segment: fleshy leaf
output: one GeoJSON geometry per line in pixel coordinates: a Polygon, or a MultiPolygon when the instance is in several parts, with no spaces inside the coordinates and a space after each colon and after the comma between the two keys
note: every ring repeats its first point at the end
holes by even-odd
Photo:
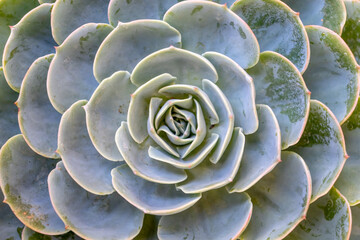
{"type": "Polygon", "coordinates": [[[233,182],[227,187],[230,192],[240,192],[245,191],[252,186],[268,173],[280,162],[281,144],[281,132],[274,113],[271,108],[265,105],[257,105],[257,111],[259,119],[259,129],[254,133],[245,137],[245,145],[243,157],[239,170],[233,182]]]}
{"type": "Polygon", "coordinates": [[[118,193],[132,204],[143,211],[144,213],[156,215],[171,215],[185,210],[192,206],[201,198],[201,194],[185,194],[182,192],[176,190],[174,185],[161,184],[150,182],[133,174],[130,168],[125,165],[123,165],[112,170],[113,182],[114,187],[118,193]]]}
{"type": "Polygon", "coordinates": [[[53,8],[53,11],[51,15],[51,22],[52,34],[55,40],[59,45],[76,29],[84,24],[92,22],[93,23],[107,23],[107,8],[109,0],[64,0],[60,1],[56,1],[53,8]]]}
{"type": "Polygon", "coordinates": [[[105,38],[113,29],[110,25],[90,23],[84,25],[73,32],[69,36],[56,50],[56,54],[50,66],[47,83],[48,95],[55,109],[61,113],[65,112],[72,104],[78,100],[85,99],[89,99],[98,85],[98,83],[92,73],[93,67],[93,63],[96,52],[101,43],[105,38]]]}
{"type": "Polygon", "coordinates": [[[152,78],[164,73],[168,73],[177,78],[177,83],[194,85],[200,87],[202,79],[207,79],[216,82],[218,78],[216,71],[212,64],[200,55],[198,55],[189,51],[173,47],[163,49],[151,54],[139,62],[134,69],[131,78],[132,82],[136,85],[139,86],[145,83],[152,78]]]}
{"type": "Polygon", "coordinates": [[[130,95],[136,88],[130,81],[130,74],[127,72],[120,72],[115,73],[110,77],[101,82],[101,83],[95,91],[88,103],[85,107],[87,128],[92,142],[101,155],[110,160],[115,161],[119,161],[123,159],[118,149],[114,140],[116,131],[121,126],[121,121],[125,121],[127,117],[130,99],[130,95]]]}
{"type": "MultiPolygon", "coordinates": [[[[11,137],[21,132],[18,125],[18,110],[14,103],[18,97],[18,93],[12,90],[8,85],[4,76],[2,67],[0,67],[0,134],[0,147],[11,137]]],[[[1,1],[0,4],[1,6],[1,1]]]]}
{"type": "Polygon", "coordinates": [[[163,216],[159,223],[158,235],[160,240],[185,239],[236,239],[246,227],[250,219],[252,211],[252,204],[249,196],[245,193],[241,193],[229,194],[225,189],[221,189],[204,193],[201,200],[196,205],[181,213],[169,216],[163,216]]]}
{"type": "Polygon", "coordinates": [[[143,218],[144,214],[140,211],[132,206],[120,196],[116,192],[110,195],[102,196],[92,194],[86,191],[75,182],[66,171],[62,162],[59,162],[54,170],[50,173],[48,178],[50,197],[56,212],[65,223],[68,229],[71,230],[81,237],[87,239],[100,239],[104,240],[121,239],[131,239],[139,233],[142,226],[143,218]]]}
{"type": "Polygon", "coordinates": [[[209,159],[212,163],[216,164],[219,161],[226,150],[229,143],[230,142],[234,127],[234,115],[232,107],[230,103],[224,94],[218,86],[210,81],[204,78],[203,83],[203,89],[205,93],[209,96],[209,98],[214,100],[213,103],[217,113],[219,117],[219,123],[213,126],[209,131],[211,133],[216,133],[219,137],[216,148],[211,152],[209,159]]]}
{"type": "Polygon", "coordinates": [[[67,234],[53,236],[45,235],[36,232],[27,227],[24,227],[24,228],[21,235],[21,240],[81,240],[83,239],[79,237],[72,232],[65,233],[67,234]]]}
{"type": "Polygon", "coordinates": [[[133,173],[149,181],[165,184],[171,184],[176,183],[182,181],[187,177],[184,171],[176,168],[166,163],[154,160],[148,155],[148,149],[151,145],[149,144],[155,145],[151,139],[149,138],[140,144],[136,143],[132,138],[129,132],[128,125],[126,122],[123,122],[120,127],[116,134],[115,139],[117,145],[128,166],[132,169],[133,173]]]}
{"type": "Polygon", "coordinates": [[[335,185],[346,198],[349,202],[351,206],[360,203],[360,180],[359,176],[360,168],[360,150],[359,146],[360,140],[360,102],[359,100],[357,106],[352,114],[348,120],[342,125],[342,129],[344,136],[346,145],[346,149],[349,156],[339,177],[335,184],[335,185]]]}
{"type": "Polygon", "coordinates": [[[195,168],[187,171],[188,178],[183,182],[177,184],[177,188],[181,190],[186,193],[193,193],[204,192],[209,190],[218,188],[222,187],[231,182],[232,182],[239,168],[243,153],[245,142],[245,138],[240,129],[241,128],[234,128],[231,140],[224,154],[218,163],[214,164],[209,161],[209,159],[205,159],[202,163],[195,168]]]}
{"type": "Polygon", "coordinates": [[[162,74],[152,79],[140,87],[132,94],[127,117],[127,121],[129,125],[129,130],[131,135],[135,142],[139,143],[143,142],[148,135],[147,128],[147,121],[149,108],[149,104],[151,97],[155,97],[159,95],[158,93],[159,89],[174,83],[176,79],[169,74],[162,74]]]}
{"type": "Polygon", "coordinates": [[[52,4],[41,4],[41,5],[30,11],[11,29],[11,33],[4,49],[3,61],[3,65],[5,76],[11,88],[18,92],[20,88],[23,79],[28,69],[33,62],[36,59],[47,54],[54,52],[54,45],[56,44],[53,40],[51,35],[50,16],[52,4]]]}
{"type": "Polygon", "coordinates": [[[283,162],[279,164],[276,168],[264,177],[256,184],[247,191],[250,196],[253,204],[253,211],[250,223],[239,239],[247,239],[258,240],[265,239],[270,240],[277,239],[281,239],[289,233],[304,217],[308,209],[311,195],[311,180],[309,171],[303,159],[298,155],[292,152],[282,152],[282,158],[283,162]]]}
{"type": "Polygon", "coordinates": [[[304,25],[318,25],[323,26],[330,29],[334,31],[340,35],[344,26],[346,19],[346,9],[343,0],[322,0],[318,1],[308,0],[303,1],[291,0],[281,0],[285,3],[293,10],[300,13],[300,18],[304,25]]]}
{"type": "Polygon", "coordinates": [[[342,38],[347,44],[351,50],[355,57],[359,65],[360,63],[360,44],[359,46],[360,38],[360,3],[359,1],[351,0],[343,0],[345,4],[346,8],[347,17],[345,25],[341,36],[342,38]]]}
{"type": "Polygon", "coordinates": [[[170,46],[181,47],[181,37],[178,31],[165,22],[158,20],[138,20],[127,23],[119,23],[117,27],[113,30],[100,46],[96,55],[94,65],[94,75],[99,82],[105,78],[110,76],[117,71],[132,71],[138,62],[151,53],[170,46]]]}
{"type": "Polygon", "coordinates": [[[259,57],[259,45],[254,34],[246,23],[229,9],[226,6],[208,1],[184,1],[175,5],[168,10],[164,16],[164,20],[177,29],[181,34],[183,48],[199,54],[209,51],[215,51],[224,54],[232,59],[245,69],[255,65],[259,57]],[[226,40],[231,39],[231,41],[226,40]]]}
{"type": "Polygon", "coordinates": [[[284,240],[297,240],[301,239],[308,240],[339,239],[345,240],[350,238],[351,226],[351,211],[350,206],[346,198],[336,189],[332,188],[329,193],[320,198],[310,205],[307,215],[305,220],[298,225],[284,240]]]}
{"type": "Polygon", "coordinates": [[[36,60],[30,67],[23,81],[18,100],[17,105],[19,108],[19,113],[18,117],[19,121],[20,129],[29,146],[37,153],[48,158],[59,158],[59,154],[56,153],[57,145],[58,126],[59,126],[61,115],[51,105],[46,89],[46,81],[49,67],[54,55],[47,55],[36,60]]]}
{"type": "Polygon", "coordinates": [[[255,104],[255,88],[251,77],[235,62],[231,59],[223,55],[216,52],[207,52],[202,55],[209,60],[214,66],[219,76],[219,81],[216,83],[225,95],[231,104],[233,110],[235,122],[234,126],[243,128],[244,134],[250,134],[255,132],[258,127],[258,122],[255,104]]]}
{"type": "Polygon", "coordinates": [[[310,53],[310,49],[308,40],[305,29],[298,15],[285,4],[277,0],[239,0],[230,8],[243,19],[244,19],[253,31],[259,43],[261,52],[268,51],[274,51],[283,55],[291,61],[299,70],[302,74],[306,69],[309,61],[310,53]]]}
{"type": "Polygon", "coordinates": [[[350,240],[359,240],[360,238],[360,205],[356,205],[356,206],[351,207],[352,221],[352,226],[351,231],[350,240]]]}
{"type": "Polygon", "coordinates": [[[0,236],[5,239],[8,240],[20,240],[20,235],[19,237],[22,228],[24,227],[22,223],[15,216],[8,205],[2,202],[4,198],[4,197],[1,190],[0,191],[0,217],[1,215],[0,222],[0,236]]]}
{"type": "Polygon", "coordinates": [[[341,124],[350,116],[356,105],[359,93],[360,85],[360,73],[355,59],[351,51],[341,37],[329,29],[319,26],[307,26],[306,29],[310,41],[311,53],[310,63],[307,70],[303,75],[305,82],[312,94],[312,98],[320,101],[330,108],[340,123],[341,124]]]}
{"type": "Polygon", "coordinates": [[[39,156],[28,147],[22,135],[16,135],[8,140],[2,148],[0,155],[0,183],[5,197],[5,201],[17,217],[27,226],[41,233],[53,235],[60,234],[67,232],[64,224],[56,214],[50,202],[49,193],[47,182],[47,176],[57,161],[39,156]]]}
{"type": "Polygon", "coordinates": [[[92,144],[86,127],[85,114],[83,107],[88,101],[80,100],[72,105],[63,115],[61,119],[58,138],[59,146],[58,151],[61,157],[65,167],[71,177],[82,187],[91,193],[101,195],[110,194],[115,191],[112,186],[111,171],[115,167],[120,165],[120,163],[109,161],[101,156],[96,150],[92,144]]]}
{"type": "Polygon", "coordinates": [[[215,147],[219,137],[217,134],[212,134],[209,138],[204,140],[201,145],[200,145],[189,154],[186,158],[187,159],[180,158],[176,158],[172,156],[168,153],[161,149],[150,146],[148,152],[150,158],[163,162],[169,163],[178,168],[189,169],[191,169],[195,167],[202,162],[211,151],[215,147]]]}
{"type": "Polygon", "coordinates": [[[310,103],[310,94],[300,73],[297,69],[288,59],[277,53],[268,51],[260,54],[260,59],[257,65],[246,71],[253,77],[256,91],[256,103],[269,105],[274,112],[278,121],[281,131],[282,149],[285,149],[299,141],[305,126],[309,111],[310,103]]]}
{"type": "Polygon", "coordinates": [[[333,185],[340,173],[345,163],[346,156],[344,137],[340,126],[332,112],[323,104],[316,100],[310,100],[310,111],[308,120],[303,134],[299,142],[290,148],[291,151],[294,151],[300,155],[305,161],[310,171],[312,179],[312,193],[311,200],[312,202],[328,192],[333,185]]]}
{"type": "Polygon", "coordinates": [[[117,26],[118,22],[127,22],[139,19],[156,19],[161,20],[163,17],[167,9],[169,9],[173,5],[180,1],[178,0],[153,0],[149,1],[137,0],[111,0],[108,9],[109,21],[114,27],[117,26]]]}
{"type": "Polygon", "coordinates": [[[0,2],[0,62],[2,62],[3,50],[7,40],[10,34],[10,27],[8,26],[12,26],[14,25],[28,12],[33,8],[34,8],[39,5],[37,1],[38,0],[3,0],[1,1],[0,2]]]}

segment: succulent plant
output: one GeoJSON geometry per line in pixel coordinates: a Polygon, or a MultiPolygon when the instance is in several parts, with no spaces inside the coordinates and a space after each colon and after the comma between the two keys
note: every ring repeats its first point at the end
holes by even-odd
{"type": "Polygon", "coordinates": [[[184,1],[170,0],[0,0],[0,49],[2,57],[0,72],[0,191],[0,238],[8,240],[23,239],[215,239],[360,239],[360,174],[360,103],[359,99],[360,79],[360,2],[356,0],[299,1],[293,0],[184,1]]]}

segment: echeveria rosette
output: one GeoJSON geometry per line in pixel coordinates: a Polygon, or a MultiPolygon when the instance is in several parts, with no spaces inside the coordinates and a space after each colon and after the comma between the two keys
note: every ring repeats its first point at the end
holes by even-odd
{"type": "MultiPolygon", "coordinates": [[[[327,1],[306,6],[290,1],[281,2],[273,0],[209,1],[75,0],[39,1],[40,5],[29,12],[13,28],[4,50],[3,64],[4,76],[0,74],[0,145],[0,183],[7,205],[0,204],[0,210],[9,216],[0,227],[0,233],[17,239],[24,223],[21,239],[49,237],[56,239],[78,239],[72,232],[85,239],[282,239],[309,239],[316,236],[348,240],[351,230],[351,211],[355,216],[359,199],[354,171],[358,165],[358,112],[359,78],[358,67],[352,52],[337,34],[341,33],[351,49],[355,49],[357,36],[351,33],[345,22],[346,10],[348,19],[357,19],[357,15],[348,8],[357,2],[327,1]],[[322,12],[314,19],[308,18],[319,8],[322,12]],[[349,164],[344,165],[349,152],[349,164]],[[12,210],[21,222],[11,215],[12,210]],[[333,88],[323,91],[329,85],[333,88]]],[[[3,1],[14,9],[21,6],[21,1],[3,1]]]]}

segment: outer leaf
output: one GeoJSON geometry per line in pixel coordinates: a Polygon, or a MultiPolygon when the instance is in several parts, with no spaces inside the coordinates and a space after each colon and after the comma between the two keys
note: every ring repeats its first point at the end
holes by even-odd
{"type": "Polygon", "coordinates": [[[228,194],[225,189],[220,189],[204,193],[202,198],[197,204],[185,211],[178,214],[162,217],[159,223],[158,235],[161,240],[170,239],[168,240],[177,239],[236,239],[244,230],[249,222],[252,211],[252,204],[249,196],[245,193],[228,194]]]}
{"type": "Polygon", "coordinates": [[[178,0],[153,0],[149,1],[137,0],[110,0],[108,11],[109,22],[114,26],[117,26],[118,22],[127,22],[139,19],[156,19],[161,20],[163,17],[167,9],[169,9],[173,5],[180,1],[178,0]]]}
{"type": "Polygon", "coordinates": [[[14,92],[9,86],[6,81],[3,71],[2,67],[0,67],[0,134],[0,147],[12,136],[16,134],[21,133],[20,132],[17,120],[18,119],[17,114],[18,111],[16,106],[14,104],[18,97],[18,93],[14,92]]]}
{"type": "Polygon", "coordinates": [[[84,189],[94,194],[101,195],[111,194],[114,190],[112,186],[111,173],[110,175],[112,169],[121,164],[117,162],[111,162],[101,156],[96,150],[92,144],[86,127],[84,105],[88,102],[84,100],[80,100],[72,105],[63,115],[60,122],[58,138],[59,146],[58,151],[61,157],[65,167],[71,177],[84,189]]]}
{"type": "Polygon", "coordinates": [[[304,25],[318,25],[323,26],[330,29],[334,31],[340,35],[344,26],[346,19],[347,12],[344,4],[343,0],[323,0],[317,1],[307,0],[303,1],[289,0],[281,0],[286,4],[295,11],[300,12],[300,17],[304,25]]]}
{"type": "Polygon", "coordinates": [[[350,205],[344,196],[336,189],[332,188],[329,193],[319,199],[310,205],[308,213],[305,220],[298,225],[285,239],[288,240],[306,240],[339,239],[349,239],[351,231],[351,226],[352,222],[350,205]]]}
{"type": "Polygon", "coordinates": [[[355,59],[351,51],[343,40],[337,34],[326,28],[318,26],[307,26],[306,29],[309,37],[311,50],[311,59],[307,70],[303,76],[306,83],[309,89],[312,93],[312,98],[319,100],[329,107],[341,124],[350,116],[356,105],[359,94],[360,86],[360,73],[355,59]]]}
{"type": "Polygon", "coordinates": [[[172,45],[176,47],[181,47],[181,42],[180,33],[168,24],[162,21],[156,20],[138,20],[127,23],[120,23],[108,37],[104,41],[99,48],[95,58],[94,67],[94,75],[99,82],[105,78],[111,76],[114,72],[122,70],[131,72],[139,61],[148,55],[154,52],[172,45]]]}
{"type": "Polygon", "coordinates": [[[140,209],[145,213],[156,215],[171,215],[185,210],[192,206],[201,198],[201,194],[185,194],[180,191],[177,191],[173,185],[160,184],[147,181],[142,178],[138,177],[131,172],[130,168],[125,165],[112,169],[113,183],[114,187],[118,193],[133,205],[140,209]]]}
{"type": "Polygon", "coordinates": [[[3,0],[1,1],[0,2],[0,60],[2,63],[3,50],[7,40],[10,34],[10,27],[8,26],[12,26],[15,24],[28,12],[33,8],[37,6],[38,6],[38,4],[37,0],[3,0]]]}
{"type": "Polygon", "coordinates": [[[303,134],[299,142],[290,149],[301,155],[309,168],[312,178],[312,193],[311,200],[312,202],[328,192],[333,185],[340,173],[345,163],[346,155],[344,137],[340,126],[335,117],[327,107],[319,101],[311,100],[309,118],[303,134]]]}
{"type": "Polygon", "coordinates": [[[130,82],[130,74],[127,72],[117,72],[107,79],[104,80],[94,92],[89,102],[85,107],[86,115],[86,122],[90,138],[95,147],[101,155],[110,160],[115,161],[119,161],[123,159],[118,149],[114,140],[117,129],[120,127],[122,121],[127,119],[130,98],[130,94],[137,88],[130,82]]]}
{"type": "Polygon", "coordinates": [[[275,51],[287,57],[299,70],[302,74],[306,70],[309,60],[310,54],[309,50],[310,50],[309,44],[305,29],[298,15],[286,5],[280,1],[276,0],[241,0],[236,2],[231,8],[231,9],[249,24],[250,28],[253,30],[260,45],[260,51],[275,51]]]}
{"type": "Polygon", "coordinates": [[[359,43],[360,39],[360,2],[355,0],[344,0],[345,5],[346,7],[347,17],[343,32],[341,36],[342,38],[347,44],[351,50],[355,57],[359,65],[360,63],[360,47],[359,43]]]}
{"type": "Polygon", "coordinates": [[[67,229],[71,230],[81,237],[87,239],[100,239],[104,240],[121,239],[131,239],[139,233],[141,228],[144,214],[140,211],[132,206],[117,194],[115,193],[105,196],[94,195],[86,191],[74,182],[65,169],[61,161],[59,162],[54,170],[50,173],[48,178],[50,195],[51,201],[57,213],[67,226],[67,229]]]}
{"type": "Polygon", "coordinates": [[[50,4],[42,4],[29,12],[11,29],[11,33],[7,43],[4,49],[3,64],[5,76],[11,88],[18,92],[25,74],[30,66],[37,58],[53,52],[55,43],[52,38],[50,24],[50,16],[52,5],[50,4]]]}
{"type": "Polygon", "coordinates": [[[360,160],[360,150],[359,146],[360,140],[360,102],[359,100],[357,106],[354,111],[350,117],[342,126],[342,130],[344,134],[346,146],[346,149],[350,157],[346,162],[342,171],[335,185],[342,193],[346,198],[349,202],[351,206],[360,203],[360,186],[359,182],[360,160]]]}
{"type": "Polygon", "coordinates": [[[236,62],[224,55],[214,52],[207,52],[202,55],[209,60],[214,66],[219,76],[219,81],[216,83],[225,95],[231,104],[233,110],[235,122],[234,126],[243,128],[244,134],[250,134],[255,132],[258,127],[258,122],[255,104],[255,88],[252,79],[236,62]]]}
{"type": "Polygon", "coordinates": [[[177,184],[177,188],[181,190],[186,193],[194,193],[203,192],[222,187],[231,182],[232,182],[239,168],[242,157],[244,147],[245,143],[245,138],[240,129],[236,127],[233,131],[231,140],[221,160],[216,164],[211,163],[207,158],[197,167],[187,171],[188,178],[183,182],[177,184]]]}
{"type": "Polygon", "coordinates": [[[253,213],[249,225],[239,239],[250,239],[255,240],[266,239],[270,240],[275,239],[281,239],[289,233],[304,217],[308,209],[311,193],[311,183],[310,174],[305,163],[300,156],[292,152],[282,152],[282,158],[283,162],[277,166],[274,170],[261,179],[258,183],[248,190],[249,195],[252,196],[253,208],[253,213]]]}
{"type": "Polygon", "coordinates": [[[211,63],[201,56],[193,53],[189,51],[173,47],[163,49],[149,55],[139,62],[134,69],[132,73],[131,80],[135,85],[139,86],[145,83],[154,77],[167,72],[177,78],[177,83],[194,85],[200,87],[203,79],[207,79],[216,82],[218,78],[217,71],[211,63]]]}
{"type": "Polygon", "coordinates": [[[281,132],[282,149],[285,149],[299,141],[305,126],[308,116],[310,104],[310,94],[300,73],[290,61],[278,53],[268,51],[260,54],[260,60],[256,66],[246,71],[253,77],[256,91],[256,103],[265,104],[271,107],[275,114],[280,126],[281,132]]]}
{"type": "Polygon", "coordinates": [[[63,223],[55,212],[50,202],[49,193],[47,182],[47,176],[56,163],[56,161],[39,156],[28,147],[22,135],[16,135],[8,140],[6,144],[2,147],[0,154],[0,184],[5,196],[5,201],[17,217],[27,226],[41,233],[52,235],[61,234],[67,232],[63,223]]]}
{"type": "Polygon", "coordinates": [[[46,89],[46,83],[49,66],[52,60],[54,55],[47,55],[36,60],[30,67],[23,81],[17,104],[19,108],[19,114],[18,116],[20,129],[29,146],[37,153],[48,158],[59,158],[59,154],[56,153],[57,145],[58,126],[59,126],[61,115],[52,106],[48,97],[46,89]]]}
{"type": "Polygon", "coordinates": [[[254,133],[245,137],[245,146],[243,158],[238,172],[233,182],[228,185],[229,192],[240,192],[245,191],[252,186],[275,167],[280,162],[281,142],[280,129],[275,116],[270,107],[263,105],[257,105],[257,111],[259,118],[259,129],[254,133]]]}
{"type": "Polygon", "coordinates": [[[56,54],[51,64],[49,71],[47,83],[48,95],[54,107],[61,113],[65,112],[72,104],[78,100],[85,99],[89,99],[98,85],[98,83],[92,73],[94,57],[98,48],[103,40],[113,29],[110,25],[90,23],[82,26],[71,33],[67,39],[63,42],[61,46],[56,49],[56,54]]]}
{"type": "Polygon", "coordinates": [[[232,59],[245,69],[255,65],[259,57],[259,46],[255,36],[247,24],[240,18],[225,6],[207,1],[184,1],[175,5],[166,12],[163,20],[178,29],[182,36],[182,40],[183,48],[199,54],[209,51],[215,51],[224,54],[232,59]],[[232,41],[225,41],[230,38],[232,41]]]}
{"type": "Polygon", "coordinates": [[[4,198],[4,197],[1,190],[0,192],[0,202],[1,200],[0,207],[0,217],[1,215],[0,222],[0,236],[5,239],[8,240],[20,240],[20,234],[23,227],[24,227],[22,223],[16,218],[14,214],[9,207],[9,206],[4,203],[1,202],[4,198]]]}
{"type": "Polygon", "coordinates": [[[53,11],[51,15],[51,24],[52,34],[56,42],[60,45],[67,37],[71,33],[76,29],[84,24],[91,22],[96,23],[107,23],[107,7],[109,0],[64,0],[60,1],[56,1],[54,5],[53,11]]]}

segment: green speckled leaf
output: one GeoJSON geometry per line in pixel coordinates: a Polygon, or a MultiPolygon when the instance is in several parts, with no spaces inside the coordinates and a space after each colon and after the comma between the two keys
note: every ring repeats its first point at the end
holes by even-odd
{"type": "Polygon", "coordinates": [[[28,12],[33,8],[34,8],[39,5],[38,4],[37,0],[1,0],[0,3],[0,60],[2,63],[3,50],[7,40],[10,34],[10,27],[8,26],[12,26],[14,25],[28,12]]]}
{"type": "Polygon", "coordinates": [[[170,46],[181,47],[181,40],[180,33],[174,28],[165,22],[158,20],[138,20],[127,23],[120,23],[109,35],[100,46],[96,55],[94,65],[94,75],[99,82],[110,76],[117,71],[127,71],[131,72],[138,62],[151,53],[170,46]]]}
{"type": "Polygon", "coordinates": [[[261,179],[260,181],[247,191],[251,198],[253,205],[253,213],[249,225],[239,239],[246,240],[261,240],[265,239],[270,240],[277,239],[281,239],[289,233],[304,218],[309,206],[311,191],[311,180],[309,171],[305,163],[300,156],[292,152],[282,152],[281,156],[283,161],[271,172],[261,179]]]}
{"type": "Polygon", "coordinates": [[[84,24],[92,22],[93,23],[107,23],[107,9],[109,0],[60,0],[55,2],[53,10],[51,16],[51,22],[52,34],[56,42],[60,45],[68,36],[71,33],[76,29],[84,24]]]}
{"type": "Polygon", "coordinates": [[[89,99],[99,83],[96,80],[93,74],[93,62],[98,48],[107,35],[114,29],[110,25],[102,24],[89,23],[77,29],[69,35],[69,37],[56,49],[56,53],[49,70],[47,83],[48,95],[55,109],[61,113],[65,112],[76,100],[89,99]]]}
{"type": "Polygon", "coordinates": [[[0,217],[1,215],[0,222],[0,236],[3,238],[7,240],[20,240],[20,235],[22,230],[24,226],[14,214],[8,205],[2,202],[4,198],[2,191],[0,191],[0,217]]]}
{"type": "Polygon", "coordinates": [[[341,37],[329,29],[319,26],[307,26],[306,29],[310,40],[311,56],[308,68],[303,75],[306,84],[311,92],[311,98],[319,100],[329,107],[341,125],[351,114],[356,105],[360,88],[360,73],[355,59],[351,51],[341,37]]]}
{"type": "Polygon", "coordinates": [[[239,64],[242,68],[249,68],[257,63],[259,56],[259,46],[254,34],[246,23],[229,9],[225,6],[207,1],[184,1],[175,5],[168,10],[164,16],[164,20],[177,29],[181,34],[183,48],[199,54],[209,51],[215,51],[223,54],[229,57],[239,64]]]}
{"type": "Polygon", "coordinates": [[[286,4],[295,11],[300,13],[300,17],[304,25],[318,25],[323,26],[332,30],[339,34],[341,34],[343,28],[345,23],[347,14],[345,6],[342,0],[320,0],[316,1],[310,0],[304,0],[300,1],[296,0],[281,0],[286,4]]]}
{"type": "Polygon", "coordinates": [[[139,0],[111,0],[109,4],[108,12],[109,22],[116,28],[118,21],[123,22],[127,22],[139,19],[156,19],[161,20],[163,17],[167,9],[169,9],[173,5],[180,1],[178,0],[153,0],[149,1],[139,0]]]}
{"type": "Polygon", "coordinates": [[[227,187],[230,192],[240,192],[245,191],[252,186],[275,167],[280,162],[281,144],[281,140],[280,129],[274,113],[271,108],[265,105],[257,105],[257,111],[259,119],[259,127],[256,132],[245,137],[245,146],[243,158],[241,162],[239,170],[233,182],[228,185],[227,187]]]}
{"type": "Polygon", "coordinates": [[[167,72],[177,78],[177,83],[194,85],[200,87],[203,79],[207,79],[216,82],[218,78],[217,72],[211,63],[201,56],[193,53],[189,51],[173,47],[170,47],[153,53],[142,60],[137,64],[132,73],[131,80],[137,87],[145,83],[154,77],[167,72]]]}
{"type": "Polygon", "coordinates": [[[359,45],[360,39],[360,1],[354,0],[343,0],[345,4],[347,13],[347,17],[345,25],[341,36],[342,38],[347,44],[352,51],[359,65],[360,63],[360,43],[359,45]]]}
{"type": "Polygon", "coordinates": [[[116,192],[110,195],[102,196],[92,194],[86,191],[78,185],[77,185],[66,171],[62,162],[59,162],[54,170],[51,171],[48,178],[50,197],[56,212],[65,223],[68,229],[71,230],[81,237],[87,239],[99,239],[103,240],[124,239],[131,239],[139,233],[142,226],[144,214],[140,211],[132,206],[120,196],[116,192]]]}
{"type": "Polygon", "coordinates": [[[121,123],[127,119],[128,110],[130,99],[130,95],[136,88],[130,81],[130,74],[127,72],[117,72],[107,79],[101,82],[101,83],[92,95],[89,103],[85,106],[87,127],[91,140],[98,152],[106,158],[113,161],[121,161],[122,157],[115,143],[115,134],[121,123]]]}
{"type": "Polygon", "coordinates": [[[276,0],[239,0],[230,8],[248,24],[255,34],[260,46],[260,51],[274,51],[283,55],[287,58],[303,73],[306,69],[309,61],[310,53],[310,49],[308,40],[305,29],[298,15],[286,5],[280,1],[276,0]]]}
{"type": "Polygon", "coordinates": [[[116,191],[130,203],[143,211],[144,213],[156,215],[171,215],[186,210],[192,206],[201,198],[201,194],[185,194],[181,191],[176,190],[174,185],[161,184],[150,182],[133,174],[130,168],[125,165],[123,165],[112,170],[113,184],[116,191]]]}
{"type": "Polygon", "coordinates": [[[349,203],[343,195],[336,189],[332,188],[328,193],[311,204],[310,206],[305,220],[300,223],[284,240],[321,240],[328,239],[345,240],[349,239],[351,228],[351,211],[349,203]]]}
{"type": "Polygon", "coordinates": [[[61,157],[65,167],[71,177],[82,187],[86,190],[94,194],[103,195],[111,194],[115,189],[112,187],[111,170],[119,165],[122,163],[109,161],[101,156],[94,147],[91,141],[86,127],[85,114],[83,107],[88,101],[80,100],[72,105],[62,116],[59,128],[58,141],[58,151],[61,157]]]}
{"type": "Polygon", "coordinates": [[[67,232],[64,224],[56,214],[50,202],[47,180],[47,176],[56,163],[56,160],[48,159],[36,154],[27,145],[22,135],[16,135],[8,140],[0,152],[0,184],[5,196],[5,201],[14,213],[24,224],[41,233],[53,235],[60,234],[67,232]]]}
{"type": "Polygon", "coordinates": [[[255,132],[258,127],[258,122],[255,104],[255,88],[251,77],[235,62],[231,59],[223,55],[216,52],[207,52],[202,55],[209,60],[214,66],[219,76],[219,80],[216,83],[225,95],[231,104],[233,110],[235,122],[234,126],[243,128],[244,134],[250,134],[255,132]]]}
{"type": "Polygon", "coordinates": [[[3,62],[2,62],[4,70],[5,76],[9,84],[15,91],[19,91],[23,79],[29,67],[37,58],[45,55],[54,52],[54,47],[56,43],[53,40],[51,35],[50,20],[50,16],[52,5],[50,4],[42,4],[28,13],[11,29],[11,33],[8,41],[4,49],[3,62]]]}
{"type": "Polygon", "coordinates": [[[24,78],[17,103],[19,110],[19,114],[18,116],[20,129],[29,146],[37,153],[48,158],[60,158],[58,153],[56,153],[57,147],[57,138],[59,125],[61,116],[52,106],[48,97],[46,87],[47,76],[49,67],[54,55],[52,54],[37,59],[30,67],[25,77],[24,78]]]}
{"type": "Polygon", "coordinates": [[[311,100],[309,117],[303,134],[299,142],[290,148],[291,150],[299,154],[305,161],[310,170],[312,181],[312,192],[311,201],[314,201],[328,192],[333,185],[345,164],[346,154],[344,137],[340,126],[332,112],[323,104],[316,100],[311,100]]]}
{"type": "Polygon", "coordinates": [[[360,168],[360,150],[359,146],[360,140],[360,102],[359,100],[357,106],[354,111],[350,117],[342,126],[342,130],[345,138],[346,148],[347,152],[349,156],[339,177],[335,184],[336,188],[344,195],[351,205],[355,205],[360,203],[360,174],[359,176],[360,168]]]}
{"type": "Polygon", "coordinates": [[[11,137],[21,132],[18,125],[18,110],[15,104],[14,104],[18,97],[18,93],[12,90],[7,83],[4,75],[2,67],[0,67],[0,134],[0,147],[11,137]]]}
{"type": "Polygon", "coordinates": [[[260,60],[256,66],[246,71],[253,77],[256,91],[256,103],[265,104],[271,107],[275,114],[280,126],[281,132],[282,150],[298,142],[301,136],[305,126],[309,111],[310,103],[310,94],[300,73],[290,61],[278,53],[268,51],[260,54],[260,60]]]}
{"type": "Polygon", "coordinates": [[[65,234],[61,235],[52,236],[48,235],[44,235],[40,233],[34,231],[27,227],[24,227],[24,228],[21,235],[21,240],[83,240],[72,232],[69,232],[65,234]]]}
{"type": "Polygon", "coordinates": [[[236,239],[244,230],[249,222],[252,211],[252,204],[249,196],[245,193],[240,193],[230,194],[223,188],[221,189],[208,192],[203,194],[202,198],[196,205],[181,213],[169,216],[163,216],[159,223],[158,235],[160,240],[187,239],[236,239]]]}

